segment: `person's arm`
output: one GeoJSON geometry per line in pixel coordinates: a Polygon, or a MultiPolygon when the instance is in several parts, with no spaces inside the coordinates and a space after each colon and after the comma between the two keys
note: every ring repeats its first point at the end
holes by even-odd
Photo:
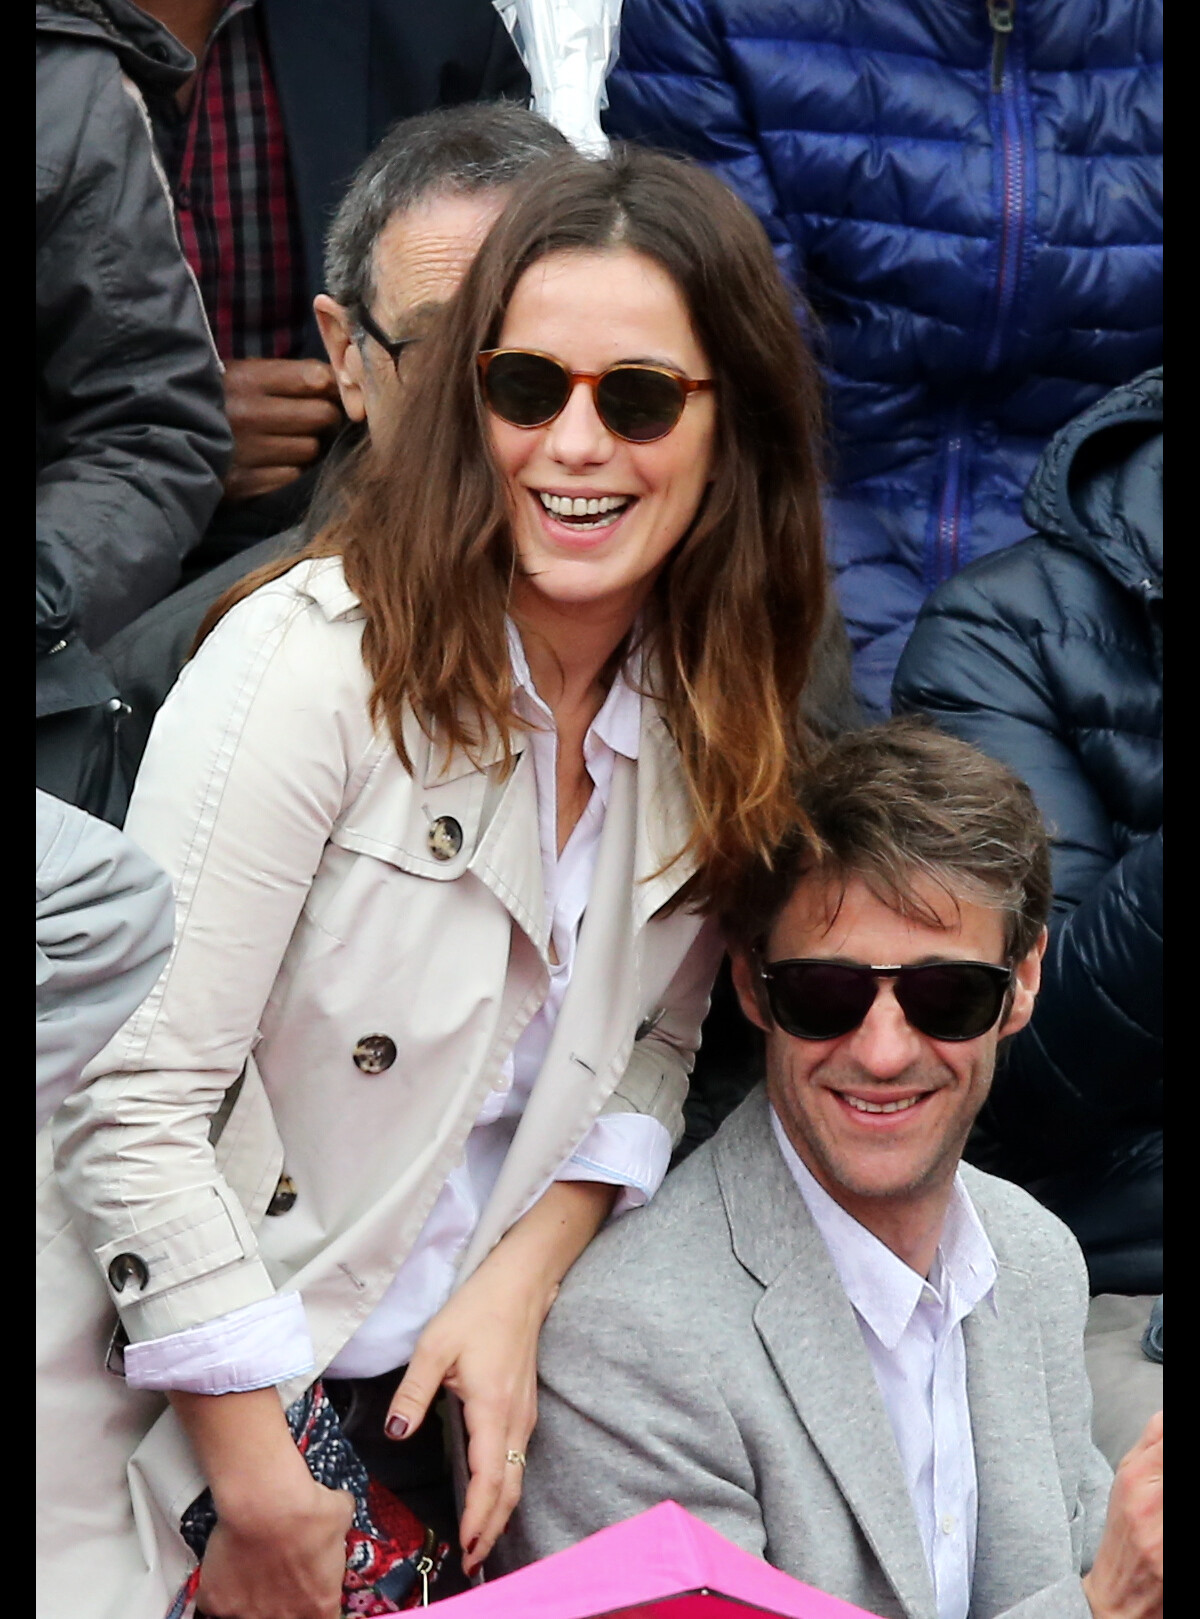
{"type": "Polygon", "coordinates": [[[198,540],[218,500],[230,445],[218,363],[195,284],[181,251],[144,115],[108,50],[58,44],[39,51],[37,266],[38,428],[37,529],[68,552],[80,601],[80,628],[85,644],[96,647],[173,588],[184,557],[198,540]]]}
{"type": "Polygon", "coordinates": [[[123,833],[79,809],[38,790],[35,931],[37,1129],[77,1085],[86,1066],[144,999],[165,963],[172,944],[174,916],[171,886],[165,874],[123,833]]]}
{"type": "Polygon", "coordinates": [[[505,1459],[510,1452],[524,1455],[537,1415],[537,1360],[539,1332],[563,1278],[611,1211],[618,1188],[608,1184],[556,1181],[510,1230],[424,1330],[391,1404],[386,1432],[397,1441],[415,1433],[442,1384],[461,1399],[468,1441],[469,1482],[460,1527],[465,1569],[469,1572],[484,1562],[519,1499],[523,1481],[523,1465],[505,1459]]]}
{"type": "Polygon", "coordinates": [[[149,997],[84,1076],[86,1083],[60,1109],[54,1124],[59,1181],[123,1320],[136,1366],[140,1347],[276,1298],[242,1206],[220,1173],[209,1134],[211,1119],[243,1069],[283,957],[350,783],[374,744],[366,711],[359,624],[330,625],[283,583],[267,587],[234,609],[207,641],[159,715],[131,804],[126,830],[171,879],[177,902],[177,941],[170,963],[149,997]],[[112,1265],[122,1254],[142,1255],[150,1269],[143,1285],[115,1286],[112,1265]]]}
{"type": "Polygon", "coordinates": [[[496,1558],[505,1572],[565,1549],[607,1525],[633,1517],[668,1498],[682,1504],[738,1546],[762,1558],[767,1551],[767,1532],[758,1498],[755,1467],[710,1364],[703,1341],[678,1330],[678,1321],[663,1321],[652,1265],[648,1275],[643,1251],[632,1257],[612,1242],[602,1267],[589,1261],[586,1278],[570,1280],[546,1322],[539,1354],[538,1421],[529,1449],[529,1463],[522,1498],[496,1558]]]}
{"type": "Polygon", "coordinates": [[[174,1391],[170,1397],[211,1489],[218,1520],[206,1548],[196,1600],[199,1611],[245,1619],[340,1619],[345,1567],[345,1540],[353,1515],[353,1496],[316,1483],[292,1438],[274,1388],[213,1397],[174,1391]]]}

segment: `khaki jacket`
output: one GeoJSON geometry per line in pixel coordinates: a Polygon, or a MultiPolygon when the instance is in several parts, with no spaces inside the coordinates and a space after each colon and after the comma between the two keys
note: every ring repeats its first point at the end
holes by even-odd
{"type": "MultiPolygon", "coordinates": [[[[360,652],[364,616],[336,561],[305,562],[231,611],[185,671],[154,728],[126,828],[171,877],[177,902],[176,948],[154,991],[87,1072],[90,1083],[58,1113],[42,1139],[40,1359],[44,1393],[43,1594],[45,1619],[159,1619],[191,1561],[177,1533],[178,1517],[204,1482],[163,1398],[131,1389],[102,1367],[117,1312],[131,1342],[172,1334],[288,1288],[301,1294],[320,1368],[328,1364],[373,1309],[413,1244],[509,1052],[548,991],[548,946],[532,754],[502,780],[498,747],[480,769],[410,729],[411,774],[367,716],[369,681],[360,652]],[[382,1072],[365,1072],[353,1059],[368,1035],[390,1040],[396,1057],[382,1072]],[[267,1214],[282,1173],[296,1190],[290,1209],[267,1214]]],[[[676,753],[654,704],[644,701],[639,760],[618,759],[572,981],[541,1073],[460,1271],[464,1279],[553,1175],[602,1110],[649,1112],[679,1136],[683,1097],[719,952],[713,929],[692,912],[655,916],[691,872],[686,859],[661,869],[685,841],[689,807],[676,753]]],[[[279,1390],[286,1404],[309,1382],[304,1375],[279,1390]]]]}

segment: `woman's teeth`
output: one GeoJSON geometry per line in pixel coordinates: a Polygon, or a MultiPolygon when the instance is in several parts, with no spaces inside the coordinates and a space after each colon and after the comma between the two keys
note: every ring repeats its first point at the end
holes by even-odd
{"type": "Polygon", "coordinates": [[[569,497],[538,491],[538,496],[545,510],[561,521],[569,521],[573,527],[584,529],[598,528],[613,522],[628,507],[633,497],[621,496],[589,497],[569,497]]]}
{"type": "Polygon", "coordinates": [[[892,1113],[910,1108],[922,1097],[916,1096],[903,1100],[882,1104],[869,1102],[863,1099],[843,1093],[842,1099],[849,1105],[857,1110],[870,1113],[892,1113]]]}

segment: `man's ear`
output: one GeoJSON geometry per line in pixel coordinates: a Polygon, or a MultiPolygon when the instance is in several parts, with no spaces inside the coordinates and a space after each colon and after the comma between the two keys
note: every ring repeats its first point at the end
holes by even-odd
{"type": "Polygon", "coordinates": [[[1016,967],[1010,1009],[998,1035],[1003,1039],[1015,1034],[1027,1025],[1031,1019],[1040,985],[1042,963],[1048,940],[1048,930],[1044,927],[1033,947],[1016,967]]]}
{"type": "Polygon", "coordinates": [[[346,415],[351,421],[360,422],[366,420],[365,374],[362,355],[354,338],[354,327],[349,312],[329,295],[321,293],[314,300],[314,314],[335,376],[346,415]]]}
{"type": "Polygon", "coordinates": [[[749,955],[741,948],[733,947],[730,952],[732,980],[745,1016],[756,1026],[766,1032],[773,1026],[762,990],[762,982],[749,955]]]}

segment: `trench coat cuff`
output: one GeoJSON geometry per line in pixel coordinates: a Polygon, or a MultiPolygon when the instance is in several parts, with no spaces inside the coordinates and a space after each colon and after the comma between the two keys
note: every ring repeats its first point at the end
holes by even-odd
{"type": "Polygon", "coordinates": [[[175,1390],[214,1395],[273,1386],[313,1370],[315,1359],[305,1313],[298,1293],[284,1293],[240,1308],[208,1322],[163,1337],[127,1346],[124,1356],[125,1377],[129,1386],[163,1391],[175,1390]]]}

